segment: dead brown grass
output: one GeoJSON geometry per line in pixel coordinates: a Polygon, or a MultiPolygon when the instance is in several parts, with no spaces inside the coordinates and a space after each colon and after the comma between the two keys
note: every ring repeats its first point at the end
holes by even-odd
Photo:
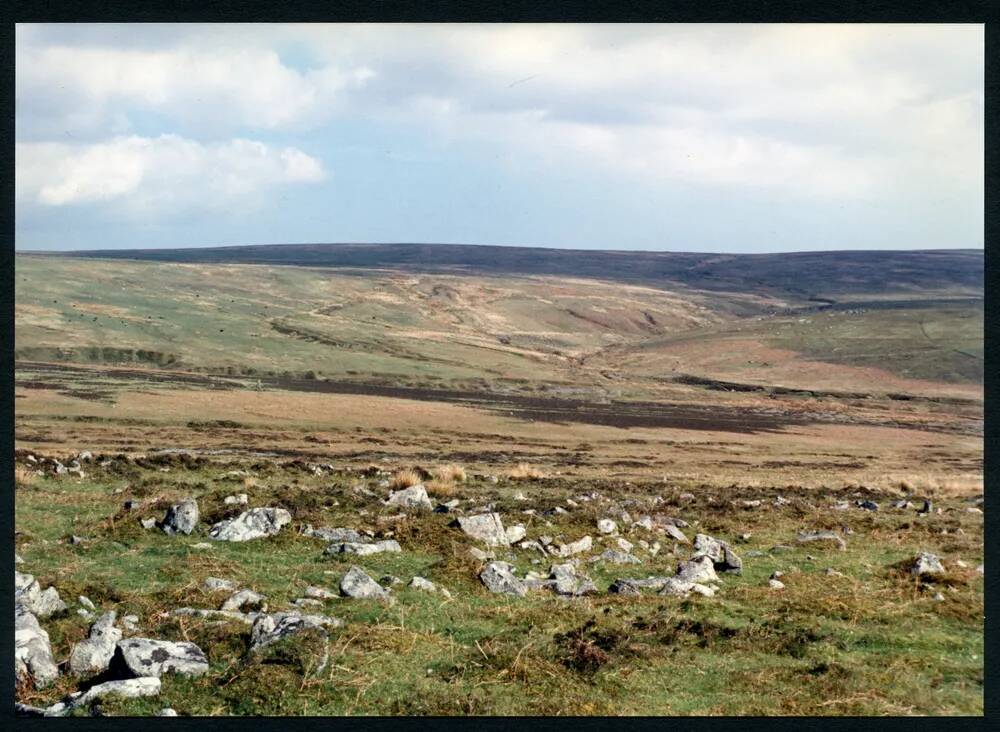
{"type": "Polygon", "coordinates": [[[14,471],[15,485],[20,486],[30,486],[38,479],[38,473],[24,466],[16,465],[14,471]]]}
{"type": "Polygon", "coordinates": [[[393,490],[399,490],[411,487],[421,483],[421,476],[415,470],[409,469],[403,469],[395,472],[390,480],[390,488],[393,490]]]}
{"type": "Polygon", "coordinates": [[[518,464],[507,473],[508,477],[513,480],[538,480],[545,477],[544,473],[539,469],[524,462],[518,464]]]}
{"type": "Polygon", "coordinates": [[[431,472],[435,479],[442,482],[465,482],[467,478],[466,472],[463,466],[455,464],[446,464],[434,468],[431,472]]]}
{"type": "Polygon", "coordinates": [[[457,493],[457,489],[453,482],[436,479],[425,483],[425,487],[428,495],[440,498],[449,498],[453,496],[457,493]]]}

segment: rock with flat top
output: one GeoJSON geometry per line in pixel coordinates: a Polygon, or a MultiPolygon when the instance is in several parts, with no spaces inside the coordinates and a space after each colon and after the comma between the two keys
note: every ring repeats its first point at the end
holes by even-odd
{"type": "Polygon", "coordinates": [[[107,669],[114,654],[117,644],[122,639],[122,632],[115,625],[117,617],[116,611],[111,610],[100,617],[91,627],[88,637],[73,647],[70,658],[70,669],[74,674],[81,675],[98,673],[107,669]]]}
{"type": "Polygon", "coordinates": [[[232,519],[222,521],[212,526],[209,532],[209,538],[218,541],[242,542],[272,536],[276,534],[291,521],[291,514],[283,508],[266,507],[251,509],[232,519]]]}
{"type": "Polygon", "coordinates": [[[453,525],[457,525],[466,535],[483,542],[489,546],[506,546],[510,543],[500,515],[496,513],[484,513],[475,515],[466,516],[457,518],[453,525]]]}
{"type": "Polygon", "coordinates": [[[324,552],[326,554],[354,554],[360,556],[364,556],[387,552],[402,552],[401,547],[397,541],[391,539],[369,543],[349,542],[335,543],[328,546],[324,552]]]}
{"type": "Polygon", "coordinates": [[[391,493],[386,503],[387,506],[393,506],[405,509],[411,511],[432,511],[434,507],[424,487],[421,483],[404,489],[391,493]]]}
{"type": "Polygon", "coordinates": [[[198,676],[205,673],[209,666],[207,658],[204,653],[196,644],[184,641],[176,642],[144,638],[129,638],[118,642],[116,650],[110,664],[111,670],[122,677],[159,677],[165,673],[172,673],[185,676],[198,676]]]}

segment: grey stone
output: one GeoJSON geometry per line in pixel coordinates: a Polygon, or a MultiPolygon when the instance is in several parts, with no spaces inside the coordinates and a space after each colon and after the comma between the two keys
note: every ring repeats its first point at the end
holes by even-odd
{"type": "Polygon", "coordinates": [[[708,535],[699,533],[695,538],[694,547],[696,555],[702,555],[710,557],[716,570],[728,573],[742,574],[742,561],[729,544],[723,541],[718,540],[708,535]]]}
{"type": "Polygon", "coordinates": [[[679,562],[677,569],[677,578],[685,581],[698,583],[713,582],[720,581],[716,573],[712,559],[706,555],[700,555],[690,560],[679,562]]]}
{"type": "Polygon", "coordinates": [[[93,611],[97,610],[92,601],[85,596],[81,595],[78,597],[78,601],[82,606],[88,610],[93,611]]]}
{"type": "Polygon", "coordinates": [[[469,552],[473,557],[480,561],[484,561],[495,558],[493,552],[486,552],[476,547],[470,547],[469,552]]]}
{"type": "Polygon", "coordinates": [[[209,536],[212,540],[241,542],[275,535],[286,525],[291,522],[291,515],[287,510],[280,508],[268,507],[266,508],[257,508],[241,513],[238,517],[220,522],[211,527],[209,536]]]}
{"type": "Polygon", "coordinates": [[[407,587],[424,591],[441,594],[448,598],[452,597],[451,594],[446,588],[440,588],[431,581],[419,576],[414,576],[407,587]]]}
{"type": "Polygon", "coordinates": [[[238,611],[205,609],[201,608],[182,607],[172,611],[172,615],[210,618],[214,618],[224,620],[236,620],[247,623],[252,623],[260,613],[255,612],[245,613],[238,611]]]}
{"type": "Polygon", "coordinates": [[[495,513],[486,513],[456,518],[455,524],[467,535],[475,539],[482,541],[489,546],[506,546],[510,543],[499,514],[495,513]]]}
{"type": "Polygon", "coordinates": [[[617,540],[617,545],[621,551],[628,553],[635,547],[632,543],[620,536],[617,540]]]}
{"type": "Polygon", "coordinates": [[[505,529],[505,532],[508,544],[513,544],[524,538],[527,532],[525,527],[521,524],[515,524],[517,525],[510,526],[505,529]]]}
{"type": "Polygon", "coordinates": [[[17,603],[15,606],[14,633],[15,675],[29,674],[35,687],[42,688],[55,681],[59,673],[53,656],[49,635],[40,625],[36,616],[23,604],[17,603]]]}
{"type": "Polygon", "coordinates": [[[421,511],[433,511],[433,505],[424,487],[421,483],[402,490],[393,492],[390,496],[386,503],[387,506],[397,506],[408,510],[421,511]]]}
{"type": "MultiPolygon", "coordinates": [[[[70,711],[75,708],[85,706],[100,699],[115,696],[126,698],[135,698],[155,696],[159,695],[161,691],[161,682],[159,678],[151,676],[109,681],[93,686],[85,692],[71,695],[64,708],[57,711],[59,716],[70,711]]],[[[55,704],[47,710],[47,716],[57,716],[53,714],[48,714],[49,710],[54,710],[55,704]]]]}
{"type": "Polygon", "coordinates": [[[156,518],[148,518],[144,519],[140,519],[139,524],[145,529],[151,529],[155,527],[157,523],[156,518]]]}
{"type": "Polygon", "coordinates": [[[259,606],[266,600],[265,596],[249,589],[244,589],[235,593],[223,603],[220,609],[224,611],[242,611],[245,605],[259,606]]]}
{"type": "Polygon", "coordinates": [[[78,675],[98,673],[107,669],[115,651],[117,643],[122,639],[122,631],[115,627],[117,612],[112,610],[102,615],[93,625],[86,639],[78,643],[73,647],[70,658],[70,669],[73,673],[78,675]]]}
{"type": "MultiPolygon", "coordinates": [[[[251,653],[258,653],[272,644],[290,636],[312,629],[320,632],[326,638],[327,628],[341,626],[343,622],[338,619],[320,615],[308,615],[281,612],[270,614],[262,614],[257,617],[251,628],[249,649],[251,653]]],[[[327,663],[324,658],[314,672],[320,672],[327,663]]]]}
{"type": "Polygon", "coordinates": [[[157,712],[155,716],[160,717],[177,717],[178,713],[173,709],[168,707],[164,708],[157,712]]]}
{"type": "Polygon", "coordinates": [[[338,528],[320,527],[314,529],[311,525],[307,525],[302,532],[303,535],[321,539],[331,543],[367,543],[367,539],[354,529],[348,528],[338,528]]]}
{"type": "Polygon", "coordinates": [[[307,586],[304,592],[304,596],[307,598],[323,600],[336,599],[339,595],[327,589],[315,586],[307,586]]]}
{"type": "Polygon", "coordinates": [[[398,542],[394,540],[385,540],[376,542],[368,543],[347,542],[331,544],[324,552],[326,554],[354,554],[359,556],[363,556],[386,552],[402,552],[401,548],[398,542]]]}
{"type": "Polygon", "coordinates": [[[224,497],[224,505],[247,505],[249,500],[248,494],[243,493],[241,494],[232,495],[224,497]]]}
{"type": "Polygon", "coordinates": [[[773,579],[769,579],[768,584],[769,587],[774,590],[781,590],[785,588],[785,585],[780,580],[771,578],[773,579]]]}
{"type": "Polygon", "coordinates": [[[593,594],[597,592],[597,587],[588,576],[578,573],[576,567],[571,563],[551,565],[550,572],[550,579],[554,580],[553,589],[558,595],[575,596],[581,596],[587,594],[593,594]]]}
{"type": "Polygon", "coordinates": [[[131,632],[137,630],[139,626],[139,617],[133,614],[129,614],[124,616],[123,616],[121,624],[124,630],[131,632]]]}
{"type": "Polygon", "coordinates": [[[118,642],[116,651],[111,663],[111,667],[122,674],[135,677],[160,676],[165,673],[174,673],[187,676],[197,676],[205,673],[209,667],[207,658],[201,649],[194,643],[165,641],[145,638],[129,638],[118,642]]]}
{"type": "Polygon", "coordinates": [[[48,587],[43,591],[33,575],[22,573],[15,571],[15,603],[21,603],[35,616],[42,619],[47,618],[54,614],[65,611],[67,607],[58,594],[57,590],[53,587],[48,587]]]}
{"type": "Polygon", "coordinates": [[[624,552],[611,549],[607,549],[597,557],[595,557],[590,561],[602,561],[614,564],[641,564],[641,560],[631,554],[624,552]]]}
{"type": "Polygon", "coordinates": [[[939,557],[929,552],[920,552],[916,557],[910,571],[912,576],[917,577],[927,575],[940,574],[946,572],[939,557]]]}
{"type": "Polygon", "coordinates": [[[190,535],[197,525],[199,518],[199,511],[197,503],[194,499],[189,498],[177,504],[171,505],[168,509],[159,527],[167,534],[181,534],[190,535]]]}
{"type": "Polygon", "coordinates": [[[520,596],[524,596],[528,590],[525,584],[513,574],[511,567],[507,563],[494,561],[486,565],[480,573],[479,576],[484,585],[492,592],[499,594],[506,594],[520,596]]]}
{"type": "Polygon", "coordinates": [[[815,542],[819,541],[832,542],[837,545],[838,549],[842,551],[846,550],[846,543],[843,538],[834,532],[830,531],[813,531],[809,532],[800,532],[797,536],[797,541],[801,543],[815,542]]]}
{"type": "Polygon", "coordinates": [[[390,596],[388,592],[357,566],[352,566],[341,580],[340,591],[343,596],[359,599],[371,599],[388,600],[390,596]]]}
{"type": "Polygon", "coordinates": [[[691,542],[689,540],[686,536],[678,527],[671,523],[666,523],[663,528],[666,534],[668,535],[676,541],[687,544],[691,542]]]}
{"type": "Polygon", "coordinates": [[[708,597],[712,597],[717,593],[714,588],[707,585],[673,576],[672,578],[667,578],[659,594],[662,596],[686,597],[692,592],[708,597]]]}
{"type": "Polygon", "coordinates": [[[568,544],[564,544],[560,545],[557,552],[552,552],[561,557],[567,557],[588,551],[592,548],[593,542],[592,537],[588,535],[576,541],[568,544]]]}
{"type": "Polygon", "coordinates": [[[617,525],[613,520],[605,518],[597,520],[597,529],[600,534],[614,534],[617,530],[617,525]]]}
{"type": "Polygon", "coordinates": [[[234,592],[238,586],[234,581],[213,577],[208,577],[203,582],[203,586],[210,591],[227,591],[234,592]]]}

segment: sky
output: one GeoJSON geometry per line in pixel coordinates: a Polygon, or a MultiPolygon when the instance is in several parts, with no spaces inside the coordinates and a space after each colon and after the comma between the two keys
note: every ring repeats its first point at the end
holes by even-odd
{"type": "Polygon", "coordinates": [[[173,247],[314,242],[428,242],[635,250],[766,252],[844,249],[982,248],[983,244],[984,34],[983,25],[701,25],[19,24],[16,30],[15,245],[18,250],[173,247]]]}

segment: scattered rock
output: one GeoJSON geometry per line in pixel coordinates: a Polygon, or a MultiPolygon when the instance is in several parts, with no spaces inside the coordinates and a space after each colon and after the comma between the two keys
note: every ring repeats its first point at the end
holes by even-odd
{"type": "Polygon", "coordinates": [[[351,566],[340,582],[340,591],[343,596],[358,599],[372,599],[387,600],[391,597],[387,591],[361,569],[356,566],[351,566]]]}
{"type": "Polygon", "coordinates": [[[491,552],[486,552],[475,547],[470,547],[469,552],[474,558],[480,561],[486,561],[494,558],[494,554],[491,552]]]}
{"type": "Polygon", "coordinates": [[[247,505],[249,500],[248,494],[244,493],[233,495],[224,497],[224,505],[247,505]]]}
{"type": "Polygon", "coordinates": [[[78,596],[78,601],[82,606],[88,610],[92,611],[96,611],[96,608],[94,604],[90,599],[85,596],[78,596]]]}
{"type": "Polygon", "coordinates": [[[525,527],[521,524],[517,524],[506,528],[505,532],[508,544],[513,544],[523,539],[527,532],[525,527]]]}
{"type": "Polygon", "coordinates": [[[58,678],[58,668],[53,657],[49,635],[40,625],[36,616],[23,604],[17,603],[15,607],[14,629],[15,673],[18,677],[29,673],[35,688],[43,688],[58,678]]]}
{"type": "Polygon", "coordinates": [[[510,543],[499,514],[495,513],[487,513],[470,516],[459,517],[453,525],[457,525],[464,533],[491,546],[506,546],[510,543]]]}
{"type": "Polygon", "coordinates": [[[837,545],[838,549],[842,551],[846,550],[846,543],[843,538],[834,532],[830,531],[813,531],[809,532],[800,532],[797,536],[797,541],[801,543],[805,543],[821,541],[832,542],[837,545]]]}
{"type": "Polygon", "coordinates": [[[308,523],[302,531],[302,536],[310,536],[332,543],[339,543],[352,542],[361,544],[367,541],[363,536],[353,529],[339,528],[334,529],[324,526],[315,529],[308,523]]]}
{"type": "Polygon", "coordinates": [[[629,552],[635,547],[632,543],[621,537],[617,538],[617,544],[620,549],[624,552],[629,552]]]}
{"type": "Polygon", "coordinates": [[[666,578],[664,585],[659,594],[663,596],[668,596],[687,597],[692,591],[707,597],[713,597],[716,593],[715,588],[696,582],[682,579],[678,577],[666,578]]]}
{"type": "Polygon", "coordinates": [[[67,610],[67,605],[60,598],[56,589],[50,586],[43,591],[33,575],[22,573],[15,571],[15,603],[23,604],[25,608],[38,618],[45,619],[52,615],[67,610]]]}
{"type": "Polygon", "coordinates": [[[305,588],[304,595],[307,598],[323,600],[335,599],[339,596],[332,591],[319,587],[310,585],[305,588]]]}
{"type": "Polygon", "coordinates": [[[485,566],[479,575],[482,582],[493,593],[523,596],[527,593],[527,588],[524,583],[513,574],[511,566],[504,562],[493,561],[485,566]]]}
{"type": "Polygon", "coordinates": [[[178,616],[187,616],[209,618],[216,618],[226,620],[237,620],[248,623],[252,623],[260,613],[255,612],[245,613],[239,611],[207,609],[201,608],[181,607],[172,611],[172,614],[178,616]]]}
{"type": "Polygon", "coordinates": [[[713,582],[718,582],[719,578],[716,572],[714,563],[710,557],[706,555],[700,555],[690,560],[679,562],[677,569],[677,578],[685,581],[698,583],[713,582]]]}
{"type": "Polygon", "coordinates": [[[168,707],[164,708],[157,712],[155,716],[160,717],[177,717],[178,713],[173,709],[168,707]]]}
{"type": "Polygon", "coordinates": [[[611,549],[607,549],[598,556],[590,561],[602,561],[614,564],[642,564],[641,560],[631,554],[624,552],[611,549]]]}
{"type": "Polygon", "coordinates": [[[213,577],[208,577],[203,582],[203,586],[210,591],[227,591],[234,592],[238,586],[234,581],[213,577]]]}
{"type": "Polygon", "coordinates": [[[567,557],[584,552],[589,551],[592,547],[593,541],[591,536],[587,535],[576,541],[569,544],[560,545],[556,554],[562,557],[567,557]]]}
{"type": "Polygon", "coordinates": [[[190,498],[177,504],[171,505],[168,509],[159,527],[166,533],[171,535],[182,533],[189,536],[197,525],[199,518],[199,511],[197,503],[194,499],[190,498]]]}
{"type": "Polygon", "coordinates": [[[917,577],[926,575],[941,574],[945,572],[944,568],[939,557],[929,552],[920,552],[916,557],[910,571],[912,576],[917,577]]]}
{"type": "Polygon", "coordinates": [[[550,579],[554,580],[553,589],[558,595],[573,596],[597,593],[597,587],[588,576],[578,573],[576,567],[571,563],[551,565],[550,572],[550,579]]]}
{"type": "Polygon", "coordinates": [[[107,669],[115,651],[117,643],[122,639],[122,631],[115,627],[117,617],[117,611],[111,610],[103,615],[93,624],[86,639],[76,644],[72,650],[69,663],[70,669],[74,674],[80,675],[98,673],[107,669]]]}
{"type": "Polygon", "coordinates": [[[266,600],[265,596],[249,589],[243,589],[234,594],[222,604],[220,610],[227,611],[242,611],[246,605],[259,606],[266,600]]]}
{"type": "Polygon", "coordinates": [[[769,579],[768,584],[769,588],[773,590],[781,590],[785,588],[785,586],[780,580],[776,579],[769,579]]]}
{"type": "Polygon", "coordinates": [[[433,505],[426,491],[425,487],[422,484],[418,484],[392,493],[386,503],[387,506],[394,506],[416,511],[433,511],[433,505]]]}
{"type": "Polygon", "coordinates": [[[450,599],[451,595],[450,592],[444,588],[438,588],[433,582],[422,577],[416,576],[411,579],[408,587],[424,591],[441,594],[450,599]]]}
{"type": "Polygon", "coordinates": [[[326,554],[354,554],[360,556],[364,556],[386,552],[402,552],[401,547],[397,541],[392,539],[369,543],[345,542],[328,546],[324,552],[326,554]]]}
{"type": "Polygon", "coordinates": [[[209,538],[218,541],[228,541],[241,542],[275,535],[287,524],[291,522],[291,515],[287,510],[280,508],[266,507],[268,508],[255,508],[242,513],[237,518],[222,521],[212,526],[209,532],[209,538]]]}
{"type": "Polygon", "coordinates": [[[123,616],[121,624],[123,629],[130,632],[133,632],[139,629],[139,617],[133,614],[129,614],[124,616],[123,616]]]}
{"type": "Polygon", "coordinates": [[[605,518],[597,520],[597,529],[600,534],[614,534],[617,530],[617,525],[613,520],[605,518]]]}
{"type": "Polygon", "coordinates": [[[709,535],[698,533],[695,538],[694,547],[696,555],[708,556],[712,561],[716,570],[728,573],[742,574],[742,561],[728,543],[715,539],[709,535]]]}
{"type": "Polygon", "coordinates": [[[157,523],[156,518],[148,518],[144,519],[140,519],[139,524],[145,529],[151,529],[155,527],[157,523]]]}
{"type": "Polygon", "coordinates": [[[663,526],[665,533],[676,541],[686,544],[690,543],[689,539],[686,536],[677,526],[672,523],[668,523],[663,526]]]}
{"type": "Polygon", "coordinates": [[[828,576],[837,577],[843,577],[844,575],[840,572],[831,567],[826,569],[824,573],[828,576]]]}
{"type": "Polygon", "coordinates": [[[165,641],[146,638],[130,638],[119,641],[110,665],[111,669],[121,675],[136,677],[159,677],[165,673],[174,673],[187,676],[197,676],[206,672],[209,666],[207,658],[201,649],[193,643],[165,641]]]}

